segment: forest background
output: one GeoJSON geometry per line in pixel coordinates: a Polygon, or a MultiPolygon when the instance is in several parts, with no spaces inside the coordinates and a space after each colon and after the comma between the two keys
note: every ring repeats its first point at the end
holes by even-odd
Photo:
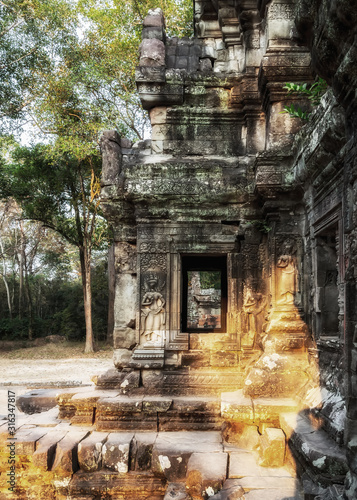
{"type": "Polygon", "coordinates": [[[34,339],[51,335],[62,335],[68,340],[85,340],[85,352],[93,351],[96,341],[110,339],[112,331],[112,315],[113,297],[109,295],[108,280],[114,272],[110,257],[112,252],[110,233],[99,205],[101,161],[99,143],[103,130],[116,129],[120,135],[135,142],[151,134],[147,114],[142,109],[136,91],[135,76],[143,19],[150,8],[162,8],[166,18],[166,29],[169,36],[192,36],[193,1],[186,0],[0,0],[0,294],[0,339],[34,339]]]}

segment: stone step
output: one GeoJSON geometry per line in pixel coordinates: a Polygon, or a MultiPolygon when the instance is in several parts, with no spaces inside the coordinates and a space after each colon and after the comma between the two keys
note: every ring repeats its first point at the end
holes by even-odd
{"type": "MultiPolygon", "coordinates": [[[[94,425],[97,431],[139,430],[152,431],[207,430],[220,430],[224,422],[230,422],[232,430],[237,434],[239,425],[254,425],[261,434],[266,427],[280,427],[279,417],[281,413],[292,412],[296,413],[300,410],[298,404],[295,400],[284,398],[260,398],[254,399],[244,396],[242,390],[222,393],[221,397],[202,395],[170,396],[160,395],[122,395],[119,390],[101,390],[97,388],[86,388],[86,390],[66,390],[55,394],[50,391],[47,397],[45,390],[39,394],[31,392],[23,397],[26,402],[25,407],[34,408],[40,408],[44,400],[48,400],[48,406],[52,407],[53,399],[57,402],[59,409],[59,418],[69,420],[74,425],[94,425]]],[[[58,423],[58,419],[51,419],[51,425],[58,423]]],[[[30,416],[24,421],[30,424],[32,421],[30,416]]]]}
{"type": "Polygon", "coordinates": [[[314,387],[309,390],[305,396],[304,401],[307,407],[306,412],[309,414],[309,418],[314,421],[314,425],[324,429],[337,444],[343,445],[344,441],[344,432],[346,413],[346,404],[344,399],[339,392],[332,392],[325,387],[314,387]]]}
{"type": "Polygon", "coordinates": [[[73,394],[66,393],[60,394],[57,398],[59,409],[59,417],[63,419],[69,419],[72,424],[81,425],[94,425],[97,431],[133,430],[154,431],[195,430],[220,430],[222,425],[220,398],[213,396],[179,396],[175,397],[147,395],[126,396],[114,390],[102,390],[94,389],[90,392],[73,394]]]}
{"type": "Polygon", "coordinates": [[[342,484],[348,470],[345,450],[337,445],[337,444],[323,429],[315,426],[316,422],[309,420],[306,414],[302,412],[298,414],[286,413],[280,414],[280,424],[288,439],[288,443],[296,462],[300,474],[305,473],[309,476],[314,483],[327,487],[335,483],[342,484]]]}
{"type": "Polygon", "coordinates": [[[159,371],[155,370],[137,370],[129,371],[114,369],[109,370],[95,379],[96,386],[101,389],[117,389],[124,393],[133,395],[144,392],[148,394],[177,395],[218,395],[225,391],[231,391],[239,389],[243,387],[244,379],[244,372],[239,368],[225,366],[209,369],[205,368],[200,369],[187,367],[178,369],[163,370],[159,371]]]}
{"type": "MultiPolygon", "coordinates": [[[[302,499],[298,482],[285,468],[262,467],[257,464],[256,457],[250,452],[223,441],[221,433],[213,431],[149,432],[97,432],[93,425],[82,428],[68,424],[60,424],[54,427],[20,428],[16,434],[18,450],[22,450],[18,457],[18,471],[17,480],[19,500],[32,496],[38,498],[66,498],[70,500],[87,500],[104,496],[133,500],[179,498],[171,495],[173,484],[178,484],[178,489],[192,496],[183,497],[202,499],[213,495],[222,500],[228,498],[225,492],[236,495],[240,492],[250,499],[255,490],[260,492],[262,498],[285,498],[271,495],[283,489],[298,495],[290,498],[302,499]]],[[[6,457],[1,456],[0,471],[6,471],[6,457]]]]}

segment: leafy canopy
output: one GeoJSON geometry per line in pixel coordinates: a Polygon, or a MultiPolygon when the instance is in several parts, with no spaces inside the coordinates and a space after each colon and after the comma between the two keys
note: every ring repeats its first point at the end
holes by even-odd
{"type": "Polygon", "coordinates": [[[84,158],[96,150],[99,136],[104,129],[116,128],[120,133],[133,139],[142,138],[147,121],[136,94],[134,74],[138,59],[138,50],[141,39],[142,19],[150,8],[161,7],[165,13],[169,35],[189,35],[192,30],[192,0],[45,0],[0,0],[0,54],[2,62],[0,69],[0,116],[17,121],[22,125],[28,120],[38,129],[47,142],[52,142],[58,154],[67,153],[84,158]]]}

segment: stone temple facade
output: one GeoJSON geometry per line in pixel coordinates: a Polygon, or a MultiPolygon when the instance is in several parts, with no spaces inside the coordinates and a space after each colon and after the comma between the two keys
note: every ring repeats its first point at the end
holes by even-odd
{"type": "Polygon", "coordinates": [[[347,498],[357,496],[356,434],[357,430],[356,377],[357,180],[356,157],[356,41],[357,14],[351,2],[291,0],[196,0],[194,8],[195,37],[191,39],[166,38],[162,11],[152,10],[145,19],[136,80],[143,107],[149,111],[153,139],[132,145],[114,132],[105,133],[102,140],[103,161],[102,206],[114,230],[116,278],[114,360],[116,369],[97,382],[104,387],[116,387],[133,381],[147,392],[164,394],[217,393],[241,390],[242,398],[298,398],[334,441],[347,447],[349,467],[346,482],[347,498]],[[284,89],[285,82],[313,83],[317,76],[324,78],[330,86],[318,107],[312,110],[308,124],[283,112],[284,106],[293,104],[309,111],[308,102],[284,89]],[[190,291],[192,271],[197,276],[217,272],[220,277],[220,325],[209,324],[211,297],[190,291]],[[193,306],[199,309],[200,299],[207,302],[194,329],[188,320],[193,306]]]}
{"type": "MultiPolygon", "coordinates": [[[[357,11],[354,0],[195,0],[194,5],[195,36],[189,39],[167,38],[163,13],[156,8],[145,17],[136,78],[140,100],[151,117],[152,139],[133,144],[113,131],[104,132],[101,142],[103,158],[101,204],[113,229],[115,252],[115,288],[114,369],[96,378],[96,389],[66,391],[56,397],[62,420],[51,432],[39,429],[18,434],[18,450],[29,477],[46,468],[46,491],[37,487],[37,498],[165,500],[284,499],[351,500],[357,498],[357,74],[357,11]],[[312,84],[320,76],[329,87],[318,106],[284,88],[287,82],[312,84]],[[311,113],[308,122],[284,113],[283,107],[293,105],[311,113]],[[284,463],[297,472],[299,483],[280,468],[284,463]],[[248,450],[258,453],[259,466],[254,465],[248,450]]],[[[30,395],[19,403],[22,408],[44,406],[46,401],[30,395]]]]}

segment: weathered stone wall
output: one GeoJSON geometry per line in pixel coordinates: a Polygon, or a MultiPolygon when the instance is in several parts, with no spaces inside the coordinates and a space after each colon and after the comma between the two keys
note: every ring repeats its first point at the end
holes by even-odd
{"type": "MultiPolygon", "coordinates": [[[[356,269],[356,181],[357,175],[356,162],[357,146],[356,123],[356,102],[357,71],[356,67],[357,45],[356,41],[357,15],[354,2],[344,0],[313,2],[302,0],[297,2],[296,24],[303,42],[309,47],[312,57],[312,67],[332,88],[313,117],[310,124],[303,130],[299,141],[295,171],[296,177],[305,187],[306,211],[307,215],[306,226],[307,241],[313,247],[321,234],[327,240],[331,235],[331,228],[336,232],[334,244],[337,256],[338,328],[334,339],[318,341],[320,366],[324,387],[334,395],[340,394],[346,402],[347,417],[344,423],[344,439],[348,449],[350,468],[346,482],[346,497],[351,499],[357,496],[357,478],[355,437],[357,429],[356,394],[356,280],[357,276],[356,269]]],[[[311,300],[307,307],[313,331],[319,335],[316,319],[321,301],[316,276],[318,265],[310,260],[306,265],[307,272],[311,272],[310,293],[311,300]]]]}
{"type": "MultiPolygon", "coordinates": [[[[133,145],[109,132],[104,137],[102,206],[114,229],[116,252],[116,306],[114,336],[115,362],[121,384],[125,374],[136,371],[138,384],[168,393],[230,389],[243,388],[246,396],[298,397],[308,409],[311,419],[341,445],[345,442],[349,451],[350,469],[346,485],[346,497],[355,498],[357,487],[356,451],[353,441],[357,431],[356,390],[357,370],[356,313],[357,246],[356,89],[356,14],[352,1],[240,0],[221,2],[195,1],[195,37],[191,39],[167,39],[161,10],[152,10],[145,19],[136,78],[142,105],[149,111],[153,139],[133,145]],[[192,333],[182,329],[182,267],[184,259],[199,255],[227,258],[227,331],[223,333],[192,333]],[[312,83],[317,75],[326,79],[330,88],[306,124],[282,112],[285,105],[296,104],[309,111],[309,103],[283,89],[285,82],[312,83]]],[[[115,376],[102,384],[115,384],[115,376]]]]}

